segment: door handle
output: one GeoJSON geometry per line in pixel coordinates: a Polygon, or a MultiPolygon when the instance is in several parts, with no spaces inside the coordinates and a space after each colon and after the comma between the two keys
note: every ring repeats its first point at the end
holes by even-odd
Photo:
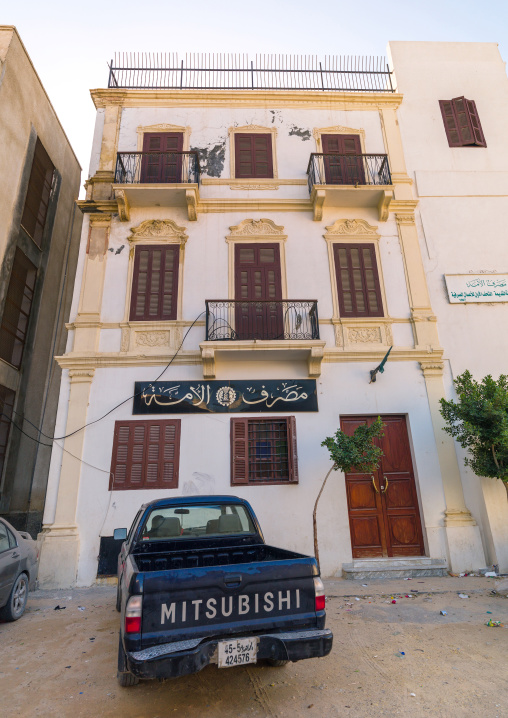
{"type": "Polygon", "coordinates": [[[240,575],[231,575],[233,576],[228,576],[224,578],[224,582],[226,586],[237,586],[241,584],[242,580],[242,576],[240,575]]]}
{"type": "Polygon", "coordinates": [[[17,553],[13,553],[12,556],[12,558],[17,558],[19,557],[19,553],[15,552],[17,553]]]}
{"type": "Polygon", "coordinates": [[[380,493],[379,490],[376,485],[374,475],[372,475],[371,478],[372,478],[372,482],[374,489],[378,494],[380,493]]]}
{"type": "Polygon", "coordinates": [[[386,483],[385,484],[384,488],[382,488],[382,493],[386,493],[388,488],[389,482],[387,477],[385,476],[383,477],[386,483]]]}

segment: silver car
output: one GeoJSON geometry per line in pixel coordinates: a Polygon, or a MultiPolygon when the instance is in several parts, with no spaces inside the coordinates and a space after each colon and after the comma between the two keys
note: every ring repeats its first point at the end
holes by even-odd
{"type": "Polygon", "coordinates": [[[28,533],[15,530],[5,519],[0,518],[0,619],[6,621],[15,621],[23,615],[26,605],[29,591],[34,589],[37,577],[38,561],[37,545],[28,533]]]}

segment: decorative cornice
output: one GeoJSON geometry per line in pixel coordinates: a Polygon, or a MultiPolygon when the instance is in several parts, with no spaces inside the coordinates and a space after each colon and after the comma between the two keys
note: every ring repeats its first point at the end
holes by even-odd
{"type": "Polygon", "coordinates": [[[89,217],[90,225],[92,227],[109,227],[112,219],[112,215],[108,213],[91,213],[89,217]]]}
{"type": "Polygon", "coordinates": [[[420,366],[423,374],[425,378],[432,377],[442,377],[444,370],[444,363],[441,361],[432,360],[434,361],[420,361],[420,366]]]}
{"type": "Polygon", "coordinates": [[[366,221],[362,219],[337,219],[334,224],[326,227],[326,231],[325,238],[331,238],[335,236],[360,236],[372,238],[379,238],[377,231],[377,227],[371,225],[366,221]]]}
{"type": "Polygon", "coordinates": [[[228,128],[228,135],[239,132],[252,133],[270,133],[276,136],[278,131],[277,127],[272,126],[272,127],[253,124],[248,125],[240,126],[232,126],[228,128]]]}
{"type": "Polygon", "coordinates": [[[165,123],[161,123],[144,126],[139,126],[135,129],[137,133],[154,132],[181,132],[183,133],[192,131],[191,130],[190,126],[181,126],[165,123]]]}
{"type": "Polygon", "coordinates": [[[246,219],[235,226],[230,226],[230,237],[275,236],[284,237],[283,231],[285,227],[277,225],[270,219],[263,218],[258,220],[250,219],[246,219]]]}
{"type": "Polygon", "coordinates": [[[183,248],[188,238],[185,227],[180,227],[172,219],[156,220],[147,220],[143,222],[137,227],[131,227],[131,236],[128,237],[129,242],[135,242],[144,239],[163,239],[180,243],[183,248]]]}

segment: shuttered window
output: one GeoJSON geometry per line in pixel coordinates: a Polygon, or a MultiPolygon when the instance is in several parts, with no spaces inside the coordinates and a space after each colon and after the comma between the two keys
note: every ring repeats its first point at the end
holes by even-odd
{"type": "Polygon", "coordinates": [[[231,485],[252,484],[275,484],[298,483],[298,467],[296,437],[296,422],[295,417],[256,418],[252,419],[231,419],[231,485]]]}
{"type": "Polygon", "coordinates": [[[137,246],[135,252],[134,271],[131,302],[130,321],[142,321],[171,320],[176,319],[177,311],[179,252],[179,244],[169,246],[137,246]]]}
{"type": "Polygon", "coordinates": [[[117,421],[115,425],[110,483],[109,490],[163,488],[171,489],[178,487],[180,436],[180,420],[164,420],[160,421],[117,421]]]}
{"type": "Polygon", "coordinates": [[[7,447],[10,431],[12,413],[15,399],[15,392],[0,384],[0,479],[1,479],[6,455],[7,447]]]}
{"type": "Polygon", "coordinates": [[[368,244],[348,244],[336,243],[334,247],[335,264],[340,316],[345,317],[378,317],[383,316],[381,293],[374,245],[368,244]]]}
{"type": "Polygon", "coordinates": [[[487,147],[477,110],[475,102],[462,97],[458,97],[449,101],[445,100],[439,101],[444,123],[445,130],[448,141],[450,147],[473,146],[487,147]]]}
{"type": "Polygon", "coordinates": [[[36,281],[36,268],[21,250],[17,247],[6,297],[0,332],[0,357],[19,369],[21,364],[26,337],[36,281]]]}
{"type": "Polygon", "coordinates": [[[273,178],[272,137],[270,133],[265,134],[257,133],[250,134],[242,133],[235,133],[235,172],[236,178],[273,178]]]}
{"type": "Polygon", "coordinates": [[[26,231],[40,248],[42,239],[50,198],[55,168],[41,142],[37,139],[34,156],[21,224],[26,231]]]}

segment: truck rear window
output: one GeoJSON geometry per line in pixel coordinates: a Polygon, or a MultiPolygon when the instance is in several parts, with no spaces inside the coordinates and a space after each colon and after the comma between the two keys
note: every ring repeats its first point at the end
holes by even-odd
{"type": "Polygon", "coordinates": [[[207,535],[223,536],[255,533],[256,530],[246,509],[242,505],[212,504],[158,508],[154,508],[147,517],[141,532],[141,541],[152,541],[196,537],[207,535]]]}

